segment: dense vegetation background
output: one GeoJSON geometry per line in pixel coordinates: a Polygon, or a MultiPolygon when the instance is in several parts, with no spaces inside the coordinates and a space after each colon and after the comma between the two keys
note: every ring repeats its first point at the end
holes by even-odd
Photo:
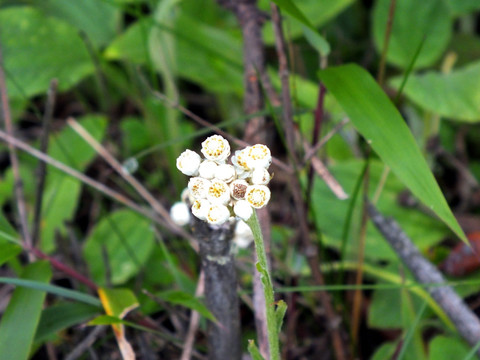
{"type": "MultiPolygon", "coordinates": [[[[289,305],[280,339],[284,359],[332,359],[341,355],[330,335],[335,331],[345,351],[345,359],[465,359],[475,355],[444,312],[428,294],[428,285],[418,283],[384,238],[366,218],[365,196],[385,215],[394,218],[428,260],[440,267],[473,312],[478,310],[480,283],[478,258],[461,240],[465,232],[475,250],[480,248],[480,2],[476,0],[330,0],[274,1],[279,5],[285,43],[284,50],[270,1],[120,0],[0,0],[0,27],[2,116],[0,160],[0,314],[0,359],[121,359],[116,340],[130,343],[139,359],[178,359],[187,347],[194,358],[206,358],[207,319],[212,317],[197,286],[201,269],[192,228],[175,226],[166,212],[179,198],[188,180],[176,169],[176,157],[186,148],[198,151],[205,136],[224,130],[235,151],[243,140],[268,144],[277,162],[273,164],[272,199],[265,214],[275,294],[289,305]],[[61,163],[46,165],[33,147],[61,163]],[[16,152],[6,144],[13,137],[24,142],[16,152]],[[193,312],[201,313],[198,328],[190,323],[193,312]],[[117,320],[135,305],[122,328],[117,320]],[[262,32],[256,35],[245,25],[254,23],[262,32]],[[436,177],[446,203],[430,173],[436,177]],[[193,345],[185,341],[189,335],[195,338],[193,345]]],[[[254,314],[260,310],[252,301],[254,249],[235,247],[244,354],[249,339],[258,340],[254,314]]]]}

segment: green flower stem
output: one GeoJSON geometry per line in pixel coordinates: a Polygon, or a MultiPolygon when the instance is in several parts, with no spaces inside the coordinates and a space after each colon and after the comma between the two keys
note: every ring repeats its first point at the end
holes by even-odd
{"type": "Polygon", "coordinates": [[[256,265],[257,269],[260,273],[265,298],[266,308],[267,328],[270,353],[270,358],[273,360],[280,360],[280,354],[278,334],[279,330],[277,326],[277,321],[275,311],[275,303],[273,287],[267,264],[267,258],[265,250],[263,238],[259,222],[257,216],[256,211],[253,211],[253,214],[247,222],[253,233],[258,262],[256,265]]]}

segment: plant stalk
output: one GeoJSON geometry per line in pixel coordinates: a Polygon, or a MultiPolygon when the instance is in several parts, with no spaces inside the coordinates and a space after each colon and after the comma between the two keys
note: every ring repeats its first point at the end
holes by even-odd
{"type": "Polygon", "coordinates": [[[270,350],[270,358],[273,360],[280,360],[280,353],[277,322],[275,311],[275,301],[273,288],[270,274],[268,270],[267,259],[262,233],[256,212],[255,210],[253,214],[247,222],[253,233],[257,258],[257,262],[256,266],[261,275],[262,282],[266,306],[267,328],[269,346],[270,350]]]}

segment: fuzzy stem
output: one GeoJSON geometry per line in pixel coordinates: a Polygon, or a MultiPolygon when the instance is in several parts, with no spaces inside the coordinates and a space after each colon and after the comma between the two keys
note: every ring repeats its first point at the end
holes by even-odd
{"type": "Polygon", "coordinates": [[[268,269],[267,260],[262,233],[256,212],[256,210],[247,222],[253,233],[257,257],[257,269],[260,273],[264,292],[266,307],[267,326],[269,347],[270,347],[270,356],[272,360],[280,360],[280,354],[277,321],[275,311],[275,305],[274,292],[270,275],[268,269]]]}

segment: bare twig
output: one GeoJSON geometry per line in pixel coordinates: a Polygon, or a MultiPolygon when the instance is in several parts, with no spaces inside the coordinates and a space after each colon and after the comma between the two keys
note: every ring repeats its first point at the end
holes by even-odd
{"type": "Polygon", "coordinates": [[[388,17],[386,27],[382,52],[378,72],[377,77],[377,81],[381,87],[383,86],[384,78],[386,63],[386,58],[388,50],[390,38],[391,36],[391,32],[393,25],[394,16],[396,4],[396,0],[390,0],[390,4],[388,17]]]}
{"type": "Polygon", "coordinates": [[[149,210],[140,206],[127,197],[111,189],[103,184],[96,181],[80,172],[45,154],[32,147],[24,142],[13,137],[0,130],[0,139],[18,148],[43,161],[69,175],[79,180],[89,186],[118,202],[124,205],[155,222],[167,228],[172,232],[189,240],[193,245],[195,250],[199,248],[196,245],[196,240],[184,230],[178,226],[172,227],[164,220],[149,210]]]}
{"type": "MultiPolygon", "coordinates": [[[[41,161],[40,160],[36,173],[37,177],[35,206],[33,219],[32,240],[33,245],[37,244],[39,236],[44,189],[46,176],[46,163],[41,161]]],[[[40,144],[40,152],[47,153],[50,128],[50,124],[52,120],[55,103],[56,92],[58,84],[58,80],[54,79],[50,82],[50,86],[47,94],[47,98],[44,115],[42,123],[42,130],[40,144]]]]}
{"type": "MultiPolygon", "coordinates": [[[[152,91],[152,94],[158,99],[167,104],[167,105],[176,109],[183,113],[186,116],[193,120],[199,124],[208,128],[220,135],[228,139],[237,145],[241,147],[246,147],[251,145],[251,144],[236,137],[226,132],[202,118],[176,102],[168,98],[163,94],[156,91],[152,91]]],[[[293,171],[291,167],[278,159],[279,158],[272,157],[272,161],[274,165],[278,166],[279,168],[287,173],[292,173],[293,171]]]]}
{"type": "MultiPolygon", "coordinates": [[[[184,347],[181,355],[180,360],[190,360],[194,343],[195,338],[195,334],[197,330],[199,325],[200,315],[197,311],[192,311],[191,313],[189,325],[187,333],[184,344],[184,347]]],[[[200,274],[197,284],[197,287],[195,293],[195,297],[201,296],[204,292],[204,282],[205,280],[204,273],[203,270],[200,274]]]]}
{"type": "Polygon", "coordinates": [[[143,199],[147,201],[150,206],[168,223],[171,228],[176,226],[170,218],[168,211],[163,206],[160,202],[158,202],[152,194],[135,178],[123,169],[122,165],[112,155],[82,126],[73,118],[68,118],[67,121],[68,125],[90,145],[110,166],[132,186],[143,199]]]}
{"type": "MultiPolygon", "coordinates": [[[[15,148],[10,142],[8,145],[11,165],[15,183],[15,193],[17,209],[18,213],[22,236],[27,246],[32,246],[32,239],[28,227],[28,222],[22,181],[19,168],[19,163],[15,148]]],[[[0,47],[0,88],[1,107],[2,109],[1,114],[5,127],[7,135],[13,136],[13,128],[8,97],[4,69],[4,64],[2,50],[0,47]]]]}
{"type": "Polygon", "coordinates": [[[330,131],[317,143],[312,147],[306,151],[303,161],[306,162],[312,158],[315,154],[321,148],[336,134],[350,121],[347,117],[340,122],[330,131]]]}
{"type": "MultiPolygon", "coordinates": [[[[410,239],[393,219],[386,219],[370,202],[368,205],[368,212],[372,221],[398,255],[413,274],[420,284],[440,284],[445,283],[445,279],[439,270],[422,255],[410,239]]],[[[480,322],[478,318],[450,286],[431,286],[425,285],[432,297],[450,318],[460,334],[471,346],[477,345],[480,340],[480,322]]],[[[477,350],[477,354],[480,355],[480,350],[477,350]]]]}
{"type": "MultiPolygon", "coordinates": [[[[289,76],[280,14],[278,8],[275,4],[271,3],[272,17],[275,33],[277,53],[279,60],[279,70],[282,83],[282,102],[284,114],[284,128],[286,132],[288,151],[296,169],[298,165],[298,162],[294,146],[294,130],[288,77],[289,76]]],[[[297,177],[293,175],[290,183],[299,226],[299,230],[307,260],[316,284],[319,285],[325,285],[324,277],[320,270],[320,264],[318,256],[318,249],[311,239],[308,224],[308,217],[302,195],[300,182],[297,177]]],[[[330,295],[326,292],[319,292],[318,296],[324,308],[329,327],[330,327],[333,346],[337,360],[342,360],[346,359],[345,348],[341,336],[339,327],[340,319],[333,308],[330,295]]]]}
{"type": "Polygon", "coordinates": [[[65,360],[75,360],[82,356],[93,344],[97,339],[99,337],[106,331],[107,327],[105,326],[97,326],[88,334],[86,338],[75,347],[65,358],[65,360]]]}

